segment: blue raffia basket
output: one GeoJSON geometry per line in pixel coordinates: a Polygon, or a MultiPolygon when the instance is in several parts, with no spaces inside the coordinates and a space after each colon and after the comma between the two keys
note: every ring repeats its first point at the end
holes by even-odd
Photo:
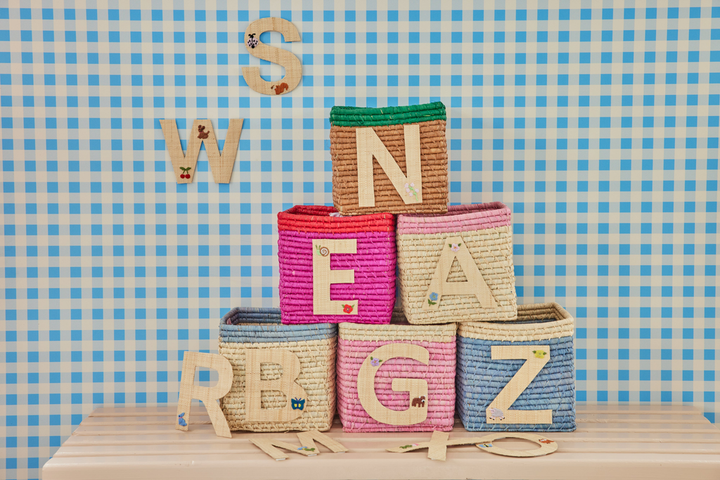
{"type": "MultiPolygon", "coordinates": [[[[457,411],[464,426],[469,431],[572,431],[576,430],[575,411],[574,318],[557,303],[545,303],[532,305],[518,306],[518,321],[492,323],[480,322],[460,323],[457,337],[457,411]],[[522,359],[512,360],[492,360],[491,355],[492,346],[512,346],[529,345],[546,345],[550,347],[550,358],[530,384],[510,406],[510,410],[552,410],[552,423],[533,424],[487,423],[486,410],[501,391],[511,380],[526,361],[522,359]]],[[[499,417],[503,411],[490,410],[499,417]]]]}
{"type": "MultiPolygon", "coordinates": [[[[234,375],[231,390],[219,403],[231,429],[263,432],[329,430],[333,423],[336,405],[336,385],[335,364],[337,345],[337,325],[329,323],[282,325],[280,310],[272,308],[234,308],[223,317],[219,330],[218,352],[230,361],[234,375]],[[252,349],[264,350],[271,349],[285,349],[295,354],[300,362],[300,372],[296,382],[307,392],[307,402],[304,407],[302,416],[292,421],[268,422],[248,421],[245,412],[245,364],[246,352],[252,349]]],[[[273,391],[261,391],[262,408],[283,408],[288,401],[284,393],[273,391]]],[[[261,366],[261,379],[266,380],[278,379],[282,373],[282,366],[270,363],[261,366]]]]}

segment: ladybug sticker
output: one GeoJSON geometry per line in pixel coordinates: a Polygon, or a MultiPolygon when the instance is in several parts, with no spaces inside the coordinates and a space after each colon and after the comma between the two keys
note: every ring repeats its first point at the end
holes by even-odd
{"type": "Polygon", "coordinates": [[[248,38],[246,42],[246,43],[248,47],[254,49],[259,43],[258,39],[255,38],[256,34],[252,33],[253,34],[248,34],[248,38]]]}

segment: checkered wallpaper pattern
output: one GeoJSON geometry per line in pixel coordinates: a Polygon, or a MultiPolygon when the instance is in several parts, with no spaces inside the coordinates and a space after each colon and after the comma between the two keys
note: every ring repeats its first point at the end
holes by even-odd
{"type": "Polygon", "coordinates": [[[273,0],[247,3],[222,0],[130,1],[31,1],[0,3],[0,95],[3,227],[0,326],[0,446],[7,478],[38,478],[40,466],[95,406],[175,402],[183,350],[215,351],[218,317],[235,305],[277,306],[276,212],[298,203],[331,203],[328,109],[335,105],[381,106],[443,101],[447,106],[452,203],[504,201],[514,213],[517,292],[523,303],[556,299],[577,317],[577,398],[593,402],[683,402],[695,405],[716,420],[718,387],[718,147],[720,108],[720,7],[710,1],[551,1],[545,9],[528,9],[524,1],[273,0]],[[176,118],[183,140],[194,118],[210,118],[222,140],[231,117],[246,119],[231,185],[215,185],[203,151],[192,185],[175,184],[159,123],[163,118],[176,118]],[[280,79],[283,69],[250,56],[241,41],[249,21],[277,15],[296,24],[303,42],[284,44],[279,33],[263,33],[263,41],[292,51],[302,60],[304,77],[292,94],[275,97],[257,95],[244,83],[240,68],[259,65],[266,78],[280,79]]]}

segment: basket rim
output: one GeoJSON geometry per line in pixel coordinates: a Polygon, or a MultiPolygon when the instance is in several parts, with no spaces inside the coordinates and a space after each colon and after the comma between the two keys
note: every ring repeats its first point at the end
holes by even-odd
{"type": "Polygon", "coordinates": [[[473,204],[449,205],[447,213],[433,214],[399,214],[397,219],[398,225],[398,229],[405,227],[413,227],[420,225],[427,227],[445,225],[449,219],[455,222],[460,222],[467,220],[511,214],[510,208],[502,202],[498,201],[494,202],[473,204]]]}
{"type": "Polygon", "coordinates": [[[541,336],[545,333],[558,332],[564,333],[568,336],[574,334],[575,324],[574,318],[561,306],[555,302],[546,302],[533,304],[517,305],[518,316],[517,320],[497,322],[477,322],[459,323],[458,330],[458,336],[470,336],[474,338],[493,337],[505,337],[509,340],[521,341],[517,337],[536,336],[541,336]],[[532,313],[539,310],[546,313],[538,315],[532,313]],[[534,324],[532,320],[538,321],[534,324]]]}
{"type": "Polygon", "coordinates": [[[311,205],[296,205],[277,214],[278,230],[296,230],[314,232],[340,233],[345,232],[374,231],[393,232],[395,228],[395,217],[390,213],[377,213],[348,216],[339,216],[338,210],[333,206],[311,205]],[[332,215],[334,212],[338,216],[332,215]]]}

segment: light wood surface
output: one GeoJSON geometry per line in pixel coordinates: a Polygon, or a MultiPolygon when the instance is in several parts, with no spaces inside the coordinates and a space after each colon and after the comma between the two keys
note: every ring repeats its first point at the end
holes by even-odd
{"type": "Polygon", "coordinates": [[[296,382],[301,370],[301,365],[298,356],[289,349],[247,349],[246,353],[245,396],[247,420],[253,422],[288,422],[301,417],[308,396],[304,388],[296,382]],[[287,402],[283,408],[268,409],[261,406],[261,392],[269,390],[281,392],[285,395],[287,402]],[[282,369],[282,375],[279,379],[267,380],[261,380],[261,363],[278,364],[282,369]]]}
{"type": "MultiPolygon", "coordinates": [[[[189,432],[175,431],[174,426],[177,419],[174,406],[150,407],[99,408],[86,418],[43,469],[42,480],[149,479],[195,480],[204,478],[227,479],[233,478],[273,480],[302,479],[333,480],[346,479],[542,479],[547,480],[672,479],[716,480],[720,477],[720,431],[692,407],[677,405],[577,405],[577,431],[570,433],[542,433],[558,443],[558,452],[538,458],[510,458],[479,451],[474,445],[448,448],[446,462],[430,461],[425,450],[397,455],[384,450],[402,445],[429,441],[429,432],[347,434],[337,424],[326,434],[350,450],[343,454],[335,454],[319,445],[319,455],[308,458],[292,454],[285,462],[275,462],[250,442],[250,438],[266,438],[298,444],[295,433],[234,433],[232,440],[216,437],[208,416],[193,415],[189,432]]],[[[466,432],[458,423],[450,435],[450,440],[484,436],[484,432],[466,432]]],[[[528,449],[533,445],[521,440],[493,442],[505,448],[528,449]]]]}

